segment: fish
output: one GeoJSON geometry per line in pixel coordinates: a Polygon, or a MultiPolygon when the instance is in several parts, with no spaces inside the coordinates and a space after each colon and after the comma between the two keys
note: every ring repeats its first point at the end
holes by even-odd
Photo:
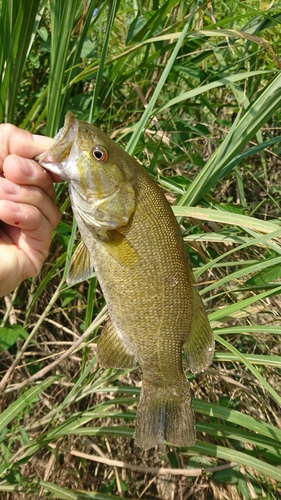
{"type": "Polygon", "coordinates": [[[44,168],[58,175],[68,183],[71,206],[81,235],[81,240],[72,257],[65,282],[70,285],[86,280],[95,272],[108,307],[108,318],[102,330],[96,353],[100,366],[107,368],[130,369],[138,362],[142,371],[142,385],[137,410],[135,432],[135,443],[146,450],[165,442],[174,446],[193,446],[196,440],[195,420],[192,407],[190,386],[183,370],[182,357],[183,351],[190,369],[194,373],[205,370],[212,361],[214,350],[214,336],[200,296],[196,288],[190,263],[179,225],[162,190],[141,164],[129,155],[94,125],[78,120],[72,112],[67,112],[63,126],[55,137],[56,142],[51,148],[37,157],[36,161],[44,168]]]}

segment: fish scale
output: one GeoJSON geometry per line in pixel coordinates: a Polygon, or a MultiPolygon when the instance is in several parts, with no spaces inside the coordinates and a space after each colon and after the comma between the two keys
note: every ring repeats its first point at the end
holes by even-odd
{"type": "Polygon", "coordinates": [[[212,360],[214,348],[214,338],[200,297],[196,289],[186,250],[177,221],[161,189],[142,167],[102,132],[94,126],[78,121],[72,113],[67,113],[63,129],[57,134],[55,145],[36,159],[40,164],[68,181],[71,204],[80,232],[82,241],[73,255],[68,271],[67,282],[73,284],[89,277],[95,271],[108,306],[109,318],[103,329],[97,348],[97,359],[103,367],[130,368],[138,361],[143,373],[142,387],[137,412],[135,440],[136,444],[148,449],[165,440],[174,445],[192,446],[196,438],[190,388],[182,367],[182,349],[184,351],[191,370],[195,372],[204,370],[212,360]]]}

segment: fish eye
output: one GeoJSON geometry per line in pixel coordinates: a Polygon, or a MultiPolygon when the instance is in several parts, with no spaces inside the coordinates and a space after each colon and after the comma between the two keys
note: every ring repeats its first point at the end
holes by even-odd
{"type": "Polygon", "coordinates": [[[99,162],[103,162],[107,161],[108,157],[108,153],[106,149],[100,146],[95,146],[93,149],[92,153],[95,159],[99,162]]]}

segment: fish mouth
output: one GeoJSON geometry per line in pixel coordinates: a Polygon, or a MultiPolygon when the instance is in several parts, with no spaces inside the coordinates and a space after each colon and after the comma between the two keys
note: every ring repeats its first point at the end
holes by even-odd
{"type": "Polygon", "coordinates": [[[70,154],[73,145],[75,141],[76,134],[78,129],[78,121],[73,113],[68,112],[65,117],[64,125],[55,136],[54,138],[56,142],[51,148],[34,158],[42,167],[52,172],[59,175],[62,179],[69,180],[68,177],[66,177],[62,163],[66,161],[70,154]]]}

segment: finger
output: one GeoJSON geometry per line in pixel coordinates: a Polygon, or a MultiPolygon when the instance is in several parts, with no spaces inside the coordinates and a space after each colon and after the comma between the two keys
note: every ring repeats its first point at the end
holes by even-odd
{"type": "Polygon", "coordinates": [[[5,231],[16,245],[25,250],[29,247],[39,251],[43,250],[47,254],[48,249],[52,234],[52,227],[50,223],[36,207],[21,203],[15,203],[11,201],[0,200],[0,217],[5,226],[5,231]]]}
{"type": "Polygon", "coordinates": [[[32,206],[48,221],[53,229],[57,226],[60,220],[61,216],[60,210],[46,193],[36,186],[31,186],[15,184],[8,179],[1,178],[0,181],[0,198],[2,202],[2,210],[0,213],[0,218],[8,224],[15,225],[26,229],[26,226],[21,223],[23,214],[22,213],[22,206],[32,206]],[[9,215],[9,219],[5,218],[3,220],[3,212],[7,206],[7,210],[10,214],[10,202],[12,202],[14,211],[13,216],[9,215]]]}
{"type": "Polygon", "coordinates": [[[40,187],[52,200],[55,200],[56,196],[53,185],[53,180],[51,175],[33,160],[23,158],[19,156],[12,154],[7,157],[4,162],[3,167],[3,171],[6,178],[17,184],[22,185],[28,185],[40,187]]]}
{"type": "MultiPolygon", "coordinates": [[[[24,223],[27,228],[29,225],[28,220],[32,221],[31,225],[32,229],[28,229],[24,230],[2,222],[0,230],[0,259],[1,257],[1,250],[3,255],[5,264],[10,265],[9,272],[9,281],[6,285],[10,286],[10,290],[15,289],[11,281],[14,275],[15,286],[28,277],[36,276],[40,271],[44,261],[47,258],[52,237],[52,231],[49,222],[37,213],[37,221],[35,224],[36,216],[34,213],[24,223]],[[12,267],[10,259],[14,257],[15,261],[12,267]],[[9,247],[9,253],[6,252],[9,247]]],[[[0,278],[8,270],[6,268],[0,268],[0,278]]],[[[28,210],[33,207],[29,206],[26,212],[23,206],[22,213],[27,215],[28,210]]],[[[11,203],[10,209],[12,217],[14,210],[11,203]]],[[[0,292],[2,284],[5,287],[5,283],[0,283],[0,292]]]]}
{"type": "Polygon", "coordinates": [[[5,158],[10,154],[16,154],[28,158],[33,158],[52,146],[54,144],[54,140],[48,137],[44,136],[33,135],[29,132],[22,130],[11,124],[0,124],[0,167],[2,166],[5,158]]]}
{"type": "Polygon", "coordinates": [[[11,241],[10,237],[5,234],[5,228],[2,232],[0,228],[0,261],[5,262],[5,266],[0,267],[0,297],[4,296],[14,290],[27,276],[24,270],[25,264],[25,259],[19,258],[22,254],[22,250],[18,249],[16,245],[11,241]]]}

